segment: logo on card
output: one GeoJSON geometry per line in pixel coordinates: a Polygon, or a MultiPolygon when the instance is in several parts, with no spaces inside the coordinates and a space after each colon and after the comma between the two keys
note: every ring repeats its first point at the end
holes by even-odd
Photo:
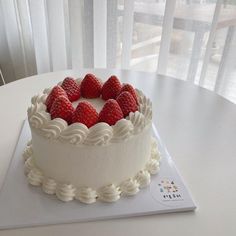
{"type": "Polygon", "coordinates": [[[158,182],[158,187],[163,201],[179,201],[183,200],[182,195],[179,190],[178,186],[175,182],[174,180],[167,179],[163,179],[158,182]]]}

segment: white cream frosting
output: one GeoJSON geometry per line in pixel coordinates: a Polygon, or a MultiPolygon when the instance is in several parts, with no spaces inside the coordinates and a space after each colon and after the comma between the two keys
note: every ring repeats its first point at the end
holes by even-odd
{"type": "Polygon", "coordinates": [[[113,135],[113,130],[111,126],[106,123],[102,122],[96,124],[89,129],[89,133],[87,137],[84,142],[85,144],[92,145],[104,145],[108,144],[113,135]]]}
{"type": "Polygon", "coordinates": [[[37,103],[36,101],[36,103],[31,105],[31,106],[28,110],[28,117],[30,125],[34,128],[38,129],[42,128],[51,120],[50,115],[50,114],[46,112],[46,105],[42,103],[37,103]]]}
{"type": "Polygon", "coordinates": [[[140,132],[144,129],[145,125],[145,118],[143,114],[138,111],[134,112],[130,112],[129,117],[128,115],[127,119],[130,120],[134,127],[133,132],[135,134],[136,134],[140,132]]]}
{"type": "Polygon", "coordinates": [[[134,127],[131,121],[124,119],[120,119],[113,127],[113,136],[111,142],[120,142],[121,140],[125,140],[129,138],[134,127]]]}
{"type": "Polygon", "coordinates": [[[68,128],[63,130],[60,135],[59,138],[60,140],[64,142],[68,142],[71,144],[75,144],[75,145],[83,143],[85,139],[86,139],[89,132],[89,130],[86,125],[85,125],[81,123],[75,123],[68,126],[68,128]]]}
{"type": "Polygon", "coordinates": [[[43,182],[42,183],[42,189],[45,193],[50,194],[55,194],[56,192],[57,184],[55,180],[50,178],[44,178],[43,182]]]}
{"type": "Polygon", "coordinates": [[[41,185],[42,182],[44,177],[43,176],[42,172],[38,169],[36,168],[32,168],[34,169],[31,169],[28,175],[27,175],[29,183],[32,185],[37,186],[41,185]]]}
{"type": "Polygon", "coordinates": [[[156,141],[152,136],[151,147],[151,158],[156,160],[159,161],[160,161],[161,154],[158,149],[158,146],[156,141]]]}
{"type": "Polygon", "coordinates": [[[153,175],[154,174],[158,173],[160,169],[159,165],[159,161],[158,161],[155,159],[150,159],[147,164],[146,167],[146,168],[149,172],[149,173],[153,175]]]}
{"type": "MultiPolygon", "coordinates": [[[[57,181],[51,178],[46,177],[42,172],[35,164],[33,156],[33,152],[32,151],[28,158],[25,162],[25,174],[27,175],[29,183],[35,186],[39,186],[42,185],[42,189],[45,193],[50,194],[55,194],[61,201],[67,202],[76,199],[83,203],[90,204],[96,202],[97,199],[107,202],[114,202],[120,199],[121,196],[131,196],[137,194],[140,190],[140,188],[144,188],[150,184],[150,174],[154,174],[158,173],[159,167],[159,162],[156,158],[152,158],[152,152],[149,160],[146,164],[146,167],[138,172],[133,178],[131,177],[117,185],[113,184],[110,184],[102,187],[97,190],[93,189],[90,187],[76,187],[71,184],[61,183],[57,183],[57,181]]],[[[152,150],[157,149],[157,145],[153,143],[152,150]]],[[[29,147],[27,145],[26,149],[29,147]]]]}
{"type": "Polygon", "coordinates": [[[139,184],[141,189],[142,188],[143,188],[149,185],[150,184],[150,180],[151,180],[150,174],[149,172],[145,170],[141,170],[135,177],[135,178],[139,184]]]}
{"type": "Polygon", "coordinates": [[[152,104],[151,100],[144,95],[141,91],[136,89],[138,96],[138,100],[140,105],[139,108],[140,114],[141,112],[144,116],[146,120],[147,122],[147,120],[151,120],[152,118],[152,104]]]}
{"type": "Polygon", "coordinates": [[[30,157],[25,161],[24,170],[25,174],[27,175],[35,166],[35,164],[32,156],[28,156],[30,157]]]}
{"type": "Polygon", "coordinates": [[[45,103],[47,96],[47,94],[39,94],[37,95],[36,95],[31,98],[31,102],[32,104],[41,103],[45,103]]]}
{"type": "Polygon", "coordinates": [[[43,136],[49,139],[54,139],[58,138],[62,131],[66,129],[67,127],[67,122],[64,120],[60,118],[56,118],[53,120],[51,120],[47,122],[44,126],[41,131],[42,131],[43,136]]]}
{"type": "Polygon", "coordinates": [[[114,184],[110,184],[110,185],[105,186],[99,189],[98,192],[98,198],[103,201],[108,202],[114,202],[120,199],[120,195],[121,193],[120,188],[115,186],[114,184]]]}
{"type": "Polygon", "coordinates": [[[56,196],[62,201],[66,202],[70,201],[74,199],[75,193],[76,190],[74,186],[70,184],[62,184],[58,185],[58,186],[56,190],[56,196]]]}
{"type": "Polygon", "coordinates": [[[75,196],[75,200],[76,199],[84,203],[89,204],[96,202],[97,196],[97,195],[96,191],[88,187],[80,187],[77,191],[75,196]]]}
{"type": "MultiPolygon", "coordinates": [[[[115,125],[111,126],[105,123],[98,123],[88,129],[84,124],[78,123],[72,124],[68,126],[66,122],[62,119],[58,118],[51,120],[50,114],[46,110],[45,101],[51,88],[44,90],[43,94],[35,95],[31,100],[32,105],[28,109],[28,118],[30,126],[41,135],[46,138],[56,140],[65,143],[69,143],[75,145],[81,144],[92,145],[107,145],[111,142],[123,142],[123,140],[126,140],[139,133],[145,128],[146,124],[149,124],[152,118],[152,105],[150,99],[146,98],[144,94],[140,91],[136,89],[137,93],[139,102],[139,110],[133,113],[131,112],[128,117],[117,122],[115,125]]],[[[97,100],[95,104],[99,103],[97,100]]]]}
{"type": "Polygon", "coordinates": [[[33,151],[31,143],[27,143],[27,145],[23,153],[23,156],[25,162],[31,155],[32,157],[33,151]]]}
{"type": "Polygon", "coordinates": [[[139,191],[139,184],[136,179],[129,178],[129,179],[121,183],[120,187],[121,191],[124,194],[122,195],[127,195],[129,196],[137,194],[139,191]]]}

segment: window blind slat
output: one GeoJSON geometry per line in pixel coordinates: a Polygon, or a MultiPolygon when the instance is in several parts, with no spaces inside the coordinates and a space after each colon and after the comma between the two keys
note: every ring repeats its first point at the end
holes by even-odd
{"type": "Polygon", "coordinates": [[[110,0],[108,1],[107,2],[107,67],[110,68],[114,68],[116,65],[117,47],[117,17],[118,13],[117,8],[117,0],[110,0]]]}
{"type": "Polygon", "coordinates": [[[4,27],[7,41],[11,59],[14,68],[16,79],[22,78],[25,77],[27,69],[26,68],[26,63],[23,49],[22,44],[19,26],[16,14],[15,1],[13,0],[10,0],[6,1],[1,1],[3,19],[4,23],[4,27]]]}
{"type": "Polygon", "coordinates": [[[77,70],[78,69],[83,67],[83,44],[82,37],[83,33],[82,28],[82,0],[71,0],[67,3],[69,3],[70,29],[71,50],[72,62],[72,68],[77,70]]]}
{"type": "Polygon", "coordinates": [[[102,0],[98,1],[97,0],[93,1],[93,9],[94,29],[93,27],[94,33],[94,38],[93,36],[94,44],[94,67],[97,68],[105,68],[107,63],[106,62],[106,55],[107,35],[107,2],[106,0],[102,0]]]}
{"type": "Polygon", "coordinates": [[[23,49],[25,58],[26,66],[25,64],[26,70],[26,76],[30,76],[35,74],[37,70],[36,67],[34,48],[32,36],[32,32],[30,18],[28,0],[17,0],[16,3],[17,10],[21,32],[22,44],[23,49]]]}
{"type": "Polygon", "coordinates": [[[48,40],[47,27],[47,23],[45,7],[45,1],[43,0],[29,0],[29,6],[31,19],[32,29],[32,33],[35,51],[36,62],[37,66],[37,72],[39,73],[43,73],[48,72],[51,70],[50,65],[50,58],[48,40]]]}
{"type": "Polygon", "coordinates": [[[46,1],[47,5],[48,20],[48,24],[49,42],[51,55],[52,69],[53,71],[62,70],[67,68],[67,57],[66,52],[65,31],[64,10],[64,5],[63,0],[49,0],[51,1],[46,1]]]}
{"type": "Polygon", "coordinates": [[[129,68],[131,59],[131,53],[132,39],[133,31],[134,13],[134,0],[130,0],[128,1],[124,1],[124,7],[123,22],[123,26],[122,45],[121,66],[122,68],[127,69],[129,68]]]}
{"type": "Polygon", "coordinates": [[[176,0],[166,0],[165,10],[163,20],[162,29],[162,33],[160,45],[160,49],[159,53],[158,60],[157,72],[160,74],[166,74],[168,59],[169,52],[171,40],[171,36],[173,28],[174,13],[176,4],[176,0]]]}
{"type": "Polygon", "coordinates": [[[211,28],[209,36],[207,43],[205,54],[202,67],[201,72],[199,83],[200,86],[203,86],[204,84],[206,74],[208,66],[210,60],[212,44],[213,44],[215,38],[218,21],[220,14],[222,2],[224,0],[217,0],[216,4],[213,18],[211,26],[211,28]]]}

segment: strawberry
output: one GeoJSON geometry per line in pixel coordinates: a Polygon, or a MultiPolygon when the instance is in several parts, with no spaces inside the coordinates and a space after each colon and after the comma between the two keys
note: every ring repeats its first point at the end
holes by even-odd
{"type": "Polygon", "coordinates": [[[115,99],[117,97],[120,92],[122,86],[118,78],[114,75],[110,77],[104,84],[102,88],[102,98],[105,100],[112,99],[110,98],[115,99]]]}
{"type": "Polygon", "coordinates": [[[108,99],[110,100],[107,100],[99,114],[99,122],[104,122],[110,124],[108,125],[113,125],[119,120],[123,118],[123,114],[121,109],[119,105],[116,100],[112,99],[108,99]]]}
{"type": "Polygon", "coordinates": [[[67,95],[63,88],[60,86],[58,85],[54,87],[53,88],[49,94],[45,102],[45,104],[47,107],[47,111],[50,112],[50,110],[54,101],[56,101],[54,100],[60,96],[64,96],[67,97],[67,95]]]}
{"type": "Polygon", "coordinates": [[[134,112],[138,110],[138,107],[135,100],[131,94],[132,93],[130,93],[126,91],[123,92],[118,96],[116,100],[118,103],[125,117],[131,112],[134,112]]]}
{"type": "Polygon", "coordinates": [[[89,128],[94,125],[98,122],[98,114],[96,110],[92,105],[92,104],[86,101],[83,101],[79,103],[74,113],[73,114],[72,119],[72,123],[73,123],[77,122],[82,123],[88,127],[89,128]]]}
{"type": "Polygon", "coordinates": [[[101,93],[102,85],[100,81],[92,74],[87,74],[84,78],[81,83],[81,93],[84,98],[95,98],[99,97],[101,93]]]}
{"type": "Polygon", "coordinates": [[[130,94],[131,92],[131,94],[134,98],[137,104],[138,104],[138,102],[137,95],[135,89],[131,86],[133,85],[127,84],[123,84],[123,85],[120,92],[121,93],[125,91],[128,91],[130,94]]]}
{"type": "Polygon", "coordinates": [[[62,85],[61,86],[65,91],[66,92],[68,97],[71,102],[78,100],[80,97],[80,87],[74,79],[70,77],[66,77],[63,81],[62,85]]]}
{"type": "Polygon", "coordinates": [[[72,117],[73,112],[74,114],[74,109],[72,104],[67,97],[63,96],[58,96],[60,97],[56,98],[52,105],[50,112],[51,116],[52,119],[59,118],[64,119],[69,124],[71,123],[72,117]]]}

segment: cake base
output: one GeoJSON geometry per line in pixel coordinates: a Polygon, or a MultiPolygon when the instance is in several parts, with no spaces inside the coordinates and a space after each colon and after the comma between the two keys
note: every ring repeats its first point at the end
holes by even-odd
{"type": "Polygon", "coordinates": [[[0,229],[27,227],[43,225],[66,223],[116,218],[172,212],[187,211],[195,209],[196,207],[188,191],[176,169],[172,160],[165,148],[162,144],[157,132],[154,132],[157,138],[162,158],[160,171],[157,175],[152,177],[152,181],[149,187],[145,188],[136,195],[132,197],[122,198],[114,204],[98,201],[94,204],[86,205],[77,201],[72,201],[66,204],[57,200],[55,195],[45,195],[41,188],[29,186],[23,171],[22,153],[30,137],[30,131],[27,120],[23,128],[13,157],[3,186],[0,192],[0,229]],[[172,181],[178,192],[173,192],[175,188],[169,189],[169,193],[165,192],[164,187],[171,183],[172,181]]]}

